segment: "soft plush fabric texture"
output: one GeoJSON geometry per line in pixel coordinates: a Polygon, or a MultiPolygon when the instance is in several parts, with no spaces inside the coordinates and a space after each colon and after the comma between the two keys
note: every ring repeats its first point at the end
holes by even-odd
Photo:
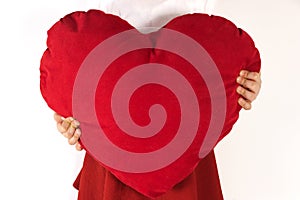
{"type": "MultiPolygon", "coordinates": [[[[175,136],[179,126],[181,118],[180,103],[168,88],[155,84],[149,84],[139,88],[130,100],[129,110],[134,121],[140,125],[147,125],[149,121],[148,111],[152,104],[162,104],[167,114],[167,119],[165,124],[158,134],[148,138],[139,138],[128,135],[117,126],[110,107],[112,91],[119,78],[138,65],[150,63],[159,63],[169,66],[187,79],[196,93],[200,109],[200,119],[197,134],[191,144],[183,154],[175,161],[161,169],[153,171],[141,173],[124,172],[106,165],[97,156],[98,152],[93,152],[88,141],[93,139],[82,140],[84,146],[88,153],[121,181],[144,195],[153,198],[157,197],[165,193],[192,173],[200,161],[199,152],[210,124],[212,100],[209,91],[203,78],[188,61],[174,53],[154,48],[164,42],[169,36],[159,31],[145,35],[139,33],[144,39],[153,44],[153,48],[135,50],[121,56],[111,63],[99,81],[95,96],[95,109],[99,123],[105,133],[106,137],[121,148],[131,152],[144,153],[158,150],[171,141],[175,136]]],[[[63,116],[73,116],[73,87],[79,69],[89,53],[99,44],[114,35],[134,28],[125,21],[116,16],[107,14],[97,10],[92,10],[87,12],[74,12],[64,17],[48,31],[47,49],[44,54],[41,61],[41,92],[49,107],[63,116]]],[[[226,93],[226,110],[225,123],[217,141],[212,145],[214,146],[230,131],[237,120],[241,108],[237,103],[239,96],[236,92],[237,85],[236,80],[241,69],[260,71],[260,59],[258,51],[249,35],[225,18],[203,14],[190,14],[177,17],[163,27],[183,33],[197,42],[206,50],[215,63],[222,78],[222,84],[214,85],[216,89],[224,87],[226,93]]],[[[88,126],[94,126],[94,124],[88,124],[89,119],[77,119],[82,122],[87,122],[88,126]]],[[[84,133],[84,127],[82,127],[83,134],[81,139],[90,133],[84,133]]],[[[100,55],[99,59],[105,59],[105,55],[100,55]]],[[[121,158],[113,157],[117,163],[121,158]]],[[[152,72],[154,76],[159,76],[159,73],[152,72]]],[[[126,45],[126,41],[122,41],[120,45],[126,45]]],[[[224,98],[217,95],[212,98],[224,98]]]]}

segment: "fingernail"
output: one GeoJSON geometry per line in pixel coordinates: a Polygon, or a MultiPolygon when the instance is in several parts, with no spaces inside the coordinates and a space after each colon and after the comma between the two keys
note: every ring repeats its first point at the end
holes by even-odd
{"type": "Polygon", "coordinates": [[[77,128],[80,124],[79,121],[75,120],[74,119],[73,123],[77,128]]]}
{"type": "Polygon", "coordinates": [[[75,134],[77,134],[79,137],[81,134],[81,130],[80,129],[76,129],[75,134]]]}
{"type": "Polygon", "coordinates": [[[237,80],[238,83],[241,83],[242,78],[240,77],[238,77],[237,80]]]}
{"type": "Polygon", "coordinates": [[[253,77],[255,80],[258,79],[258,75],[256,74],[255,73],[253,77]]]}
{"type": "Polygon", "coordinates": [[[76,143],[76,148],[79,152],[80,151],[82,150],[82,146],[78,143],[76,143]]]}
{"type": "Polygon", "coordinates": [[[240,70],[240,75],[242,76],[246,75],[246,71],[242,70],[241,72],[240,70]]]}
{"type": "Polygon", "coordinates": [[[246,109],[250,109],[250,105],[247,103],[246,102],[245,107],[246,109]]]}

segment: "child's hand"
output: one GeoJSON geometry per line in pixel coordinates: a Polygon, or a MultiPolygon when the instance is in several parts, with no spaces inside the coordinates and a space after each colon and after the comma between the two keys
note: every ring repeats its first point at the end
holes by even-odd
{"type": "Polygon", "coordinates": [[[254,72],[250,72],[245,70],[242,70],[240,73],[239,77],[237,79],[237,83],[241,84],[240,85],[237,89],[237,93],[243,96],[238,99],[238,103],[246,110],[250,110],[252,101],[254,101],[258,95],[259,92],[261,87],[261,73],[254,72]]]}
{"type": "Polygon", "coordinates": [[[57,123],[57,128],[60,133],[62,133],[63,136],[67,138],[70,145],[75,145],[76,149],[81,152],[82,148],[78,141],[80,137],[81,133],[81,131],[79,127],[80,123],[72,117],[64,118],[58,114],[56,112],[54,115],[54,118],[57,123]]]}

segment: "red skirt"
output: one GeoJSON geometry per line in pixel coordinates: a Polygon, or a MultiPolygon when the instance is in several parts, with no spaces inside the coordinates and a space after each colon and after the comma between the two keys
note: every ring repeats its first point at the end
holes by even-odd
{"type": "MultiPolygon", "coordinates": [[[[128,186],[119,181],[117,178],[99,164],[90,156],[86,154],[82,169],[75,182],[74,183],[74,187],[79,190],[78,196],[78,200],[149,200],[150,198],[144,196],[128,186]]],[[[214,152],[213,151],[203,159],[200,162],[192,174],[187,177],[186,179],[174,186],[172,190],[169,191],[155,200],[174,200],[178,199],[193,200],[223,200],[215,158],[214,152]]]]}

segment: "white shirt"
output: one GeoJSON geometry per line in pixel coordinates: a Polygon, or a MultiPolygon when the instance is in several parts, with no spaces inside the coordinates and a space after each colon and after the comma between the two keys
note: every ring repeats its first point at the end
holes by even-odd
{"type": "Polygon", "coordinates": [[[91,2],[99,4],[97,8],[107,13],[116,15],[125,20],[129,23],[136,28],[140,30],[146,27],[154,27],[154,30],[162,27],[168,22],[174,18],[178,16],[190,13],[206,13],[210,14],[214,4],[214,0],[90,0],[91,2]]]}

